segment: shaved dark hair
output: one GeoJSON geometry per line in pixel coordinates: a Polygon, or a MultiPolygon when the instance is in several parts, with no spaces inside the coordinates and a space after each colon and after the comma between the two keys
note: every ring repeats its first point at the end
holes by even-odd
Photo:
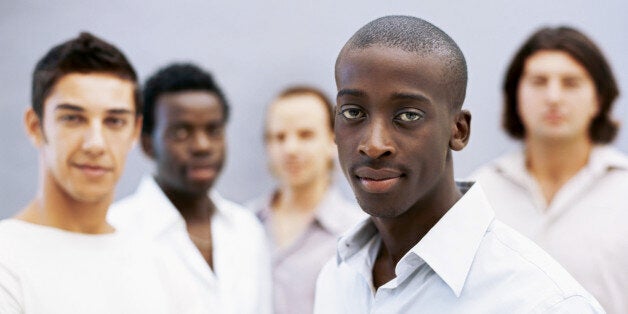
{"type": "Polygon", "coordinates": [[[353,50],[361,50],[376,46],[381,46],[399,49],[419,55],[428,57],[435,57],[442,61],[443,69],[443,83],[450,91],[450,105],[454,108],[460,109],[465,99],[467,80],[467,66],[463,53],[453,39],[438,27],[422,19],[410,16],[385,16],[372,21],[361,28],[350,38],[341,51],[336,61],[336,68],[344,54],[353,50]]]}

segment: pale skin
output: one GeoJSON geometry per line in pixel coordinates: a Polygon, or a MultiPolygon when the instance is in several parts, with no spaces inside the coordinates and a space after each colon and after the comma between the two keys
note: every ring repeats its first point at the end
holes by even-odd
{"type": "Polygon", "coordinates": [[[106,213],[113,199],[115,186],[123,170],[126,157],[139,135],[141,124],[141,118],[136,117],[133,93],[135,88],[135,83],[108,74],[92,73],[88,74],[67,74],[60,79],[44,102],[43,122],[31,108],[27,110],[24,121],[27,134],[39,152],[40,173],[38,191],[34,199],[21,211],[14,218],[32,223],[80,233],[95,234],[111,233],[115,229],[106,222],[106,213]]]}
{"type": "Polygon", "coordinates": [[[278,190],[272,202],[271,230],[274,241],[279,248],[285,248],[294,243],[300,235],[304,233],[314,218],[315,211],[329,187],[331,174],[330,165],[335,152],[335,145],[328,115],[321,100],[314,96],[306,94],[301,94],[278,99],[271,105],[267,116],[266,145],[271,169],[279,183],[278,190]]]}
{"type": "Polygon", "coordinates": [[[585,68],[565,52],[550,50],[543,50],[533,54],[526,61],[518,92],[519,113],[526,129],[525,143],[526,167],[539,184],[547,205],[551,204],[561,187],[582,169],[587,164],[593,145],[588,132],[590,123],[597,113],[599,105],[594,83],[585,68]]]}

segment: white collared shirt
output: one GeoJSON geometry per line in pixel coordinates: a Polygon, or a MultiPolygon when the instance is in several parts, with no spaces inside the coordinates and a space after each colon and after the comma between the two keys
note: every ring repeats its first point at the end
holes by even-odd
{"type": "Polygon", "coordinates": [[[562,265],[590,292],[595,296],[609,313],[628,313],[628,215],[628,203],[624,197],[628,191],[628,157],[609,146],[595,146],[592,150],[587,164],[558,191],[550,204],[547,203],[538,184],[526,169],[524,152],[520,150],[501,157],[476,171],[472,176],[482,185],[490,202],[495,208],[497,217],[537,243],[562,265]]]}
{"type": "Polygon", "coordinates": [[[266,196],[249,203],[248,206],[255,211],[266,230],[272,252],[273,305],[276,314],[288,314],[292,313],[307,314],[313,312],[314,296],[317,276],[327,260],[335,254],[337,239],[345,232],[363,219],[365,215],[356,203],[347,202],[332,185],[326,192],[323,198],[315,208],[313,219],[300,236],[292,243],[284,248],[277,247],[272,239],[272,200],[275,193],[266,196]]]}
{"type": "Polygon", "coordinates": [[[373,285],[372,274],[373,265],[381,242],[377,229],[370,219],[365,220],[339,241],[337,257],[326,264],[318,279],[315,306],[315,313],[325,314],[336,313],[553,313],[604,313],[598,303],[558,264],[532,242],[495,219],[494,214],[480,187],[476,183],[398,263],[395,269],[396,277],[376,290],[373,285]]]}
{"type": "Polygon", "coordinates": [[[211,224],[213,251],[213,271],[208,265],[202,255],[189,237],[184,219],[160,188],[152,177],[144,177],[136,193],[112,205],[107,218],[112,225],[121,231],[131,233],[136,236],[146,237],[173,251],[187,265],[187,270],[197,278],[197,284],[205,291],[213,306],[207,312],[216,313],[235,313],[239,314],[254,313],[271,313],[271,294],[270,259],[263,229],[253,214],[245,208],[223,198],[213,190],[210,196],[216,207],[216,212],[212,215],[211,224]]]}

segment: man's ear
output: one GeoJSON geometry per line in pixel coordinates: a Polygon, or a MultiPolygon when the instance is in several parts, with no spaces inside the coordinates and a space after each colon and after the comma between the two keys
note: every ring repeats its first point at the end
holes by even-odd
{"type": "Polygon", "coordinates": [[[155,152],[151,135],[149,134],[141,134],[140,140],[142,149],[147,156],[151,159],[155,159],[155,152]]]}
{"type": "Polygon", "coordinates": [[[28,108],[24,115],[24,125],[28,136],[32,142],[36,147],[42,146],[46,141],[45,136],[43,130],[43,123],[32,108],[28,108]]]}
{"type": "Polygon", "coordinates": [[[135,119],[135,123],[133,133],[134,142],[133,145],[135,145],[136,141],[138,141],[141,135],[142,125],[143,121],[143,117],[141,116],[136,116],[135,119]]]}
{"type": "Polygon", "coordinates": [[[467,144],[470,137],[470,133],[471,113],[466,110],[461,110],[456,113],[454,123],[452,124],[452,128],[451,137],[449,143],[450,148],[455,151],[459,151],[463,149],[467,144]]]}

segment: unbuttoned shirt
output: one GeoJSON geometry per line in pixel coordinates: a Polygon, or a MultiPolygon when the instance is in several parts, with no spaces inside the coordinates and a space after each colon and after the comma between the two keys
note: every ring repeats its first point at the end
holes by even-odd
{"type": "Polygon", "coordinates": [[[284,248],[277,247],[272,240],[272,202],[273,194],[249,203],[249,207],[256,211],[258,217],[265,227],[271,248],[272,256],[273,302],[275,314],[287,314],[294,313],[305,314],[313,312],[313,308],[316,279],[323,265],[335,254],[337,241],[341,234],[349,229],[366,216],[356,204],[348,201],[342,197],[339,191],[332,187],[327,192],[316,208],[313,219],[303,233],[292,244],[284,248]]]}
{"type": "Polygon", "coordinates": [[[372,270],[381,242],[381,237],[372,221],[368,218],[339,240],[337,257],[327,263],[319,276],[316,293],[315,313],[325,314],[338,313],[504,313],[605,313],[597,301],[584,290],[562,267],[531,241],[497,220],[480,187],[476,183],[463,196],[396,265],[394,278],[377,289],[373,287],[372,270]]]}
{"type": "Polygon", "coordinates": [[[245,208],[223,198],[215,191],[210,192],[210,196],[217,209],[211,217],[211,231],[213,251],[213,271],[209,266],[202,255],[188,235],[185,220],[163,192],[152,177],[144,177],[135,194],[113,204],[108,215],[108,220],[117,229],[135,236],[145,237],[174,252],[185,264],[189,272],[195,275],[198,284],[205,292],[213,307],[208,309],[206,313],[235,313],[239,314],[250,313],[272,313],[271,299],[270,259],[263,229],[253,214],[245,208]]]}
{"type": "Polygon", "coordinates": [[[594,146],[591,152],[588,163],[573,177],[561,187],[549,205],[545,199],[539,185],[527,170],[523,150],[516,151],[501,157],[478,170],[472,175],[483,187],[490,202],[495,208],[497,218],[533,240],[551,255],[589,291],[595,296],[608,313],[628,313],[628,219],[628,203],[625,197],[628,192],[628,157],[608,145],[594,146]]]}

